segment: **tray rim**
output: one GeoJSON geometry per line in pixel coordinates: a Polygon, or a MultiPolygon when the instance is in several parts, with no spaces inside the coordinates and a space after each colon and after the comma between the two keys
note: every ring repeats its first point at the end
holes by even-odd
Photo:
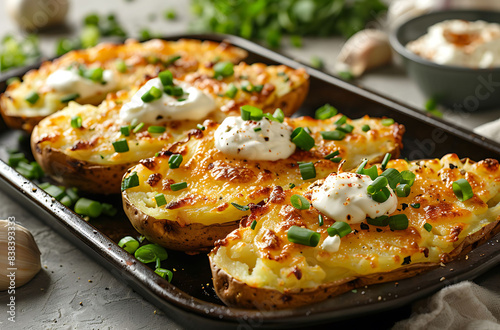
{"type": "MultiPolygon", "coordinates": [[[[165,304],[157,307],[177,309],[208,319],[233,323],[240,320],[261,320],[269,325],[288,324],[304,317],[308,317],[308,323],[317,322],[337,321],[360,315],[393,309],[409,303],[438,290],[446,285],[446,281],[420,290],[412,295],[357,307],[353,311],[337,310],[333,312],[317,311],[307,315],[305,307],[266,312],[222,306],[204,301],[191,296],[159,277],[147,266],[136,262],[135,258],[120,248],[110,239],[70,210],[65,207],[31,182],[23,177],[5,163],[0,160],[0,179],[5,185],[0,185],[1,190],[15,190],[25,197],[24,202],[32,204],[50,216],[62,226],[56,230],[69,233],[89,248],[85,252],[99,256],[101,264],[113,267],[119,274],[112,275],[124,277],[128,285],[136,288],[148,300],[162,299],[165,304]],[[50,206],[55,204],[57,209],[46,207],[50,200],[50,206]],[[296,316],[295,311],[301,311],[305,313],[296,316]],[[210,316],[207,311],[216,314],[210,316]]],[[[461,137],[494,153],[500,154],[500,144],[482,137],[466,129],[423,113],[409,106],[372,91],[342,80],[268,49],[253,42],[236,36],[219,34],[177,34],[165,36],[161,39],[172,40],[191,38],[200,40],[226,41],[233,45],[257,54],[268,59],[294,68],[305,67],[310,76],[334,85],[371,100],[381,105],[450,133],[461,137]]],[[[486,261],[482,261],[474,270],[453,277],[457,280],[470,279],[480,275],[500,262],[500,251],[486,261]]],[[[12,70],[0,77],[0,82],[5,82],[8,78],[21,75],[29,70],[38,67],[41,62],[27,67],[12,70]]],[[[52,221],[49,226],[54,227],[52,221]]]]}

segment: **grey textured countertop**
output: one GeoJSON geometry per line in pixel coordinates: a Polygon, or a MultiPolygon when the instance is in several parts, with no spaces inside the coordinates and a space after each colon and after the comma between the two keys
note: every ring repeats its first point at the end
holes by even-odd
{"type": "MultiPolygon", "coordinates": [[[[164,329],[185,328],[187,323],[175,323],[170,316],[158,310],[129,287],[115,278],[105,269],[80,251],[45,224],[41,218],[29,213],[0,191],[0,219],[15,216],[17,222],[25,226],[33,233],[42,253],[42,270],[31,282],[16,290],[17,314],[15,325],[9,322],[4,311],[8,296],[6,292],[0,292],[0,300],[2,304],[0,319],[0,328],[31,329],[49,328],[72,329],[80,328],[92,329],[164,329]]],[[[41,46],[46,55],[53,54],[55,39],[76,32],[84,15],[90,12],[110,13],[114,12],[130,33],[135,34],[140,28],[147,27],[160,35],[186,32],[189,13],[187,1],[135,1],[111,0],[107,1],[88,0],[72,2],[68,19],[70,23],[67,31],[46,33],[41,36],[41,46]],[[176,20],[168,22],[163,19],[162,12],[169,8],[174,8],[180,17],[176,20]],[[152,16],[157,15],[156,19],[152,20],[152,16]]],[[[386,95],[420,108],[425,100],[415,85],[408,79],[400,68],[394,66],[376,70],[368,74],[360,80],[360,84],[386,95]]],[[[308,62],[313,55],[320,56],[325,62],[327,70],[333,68],[333,64],[343,42],[340,38],[305,38],[303,48],[298,49],[285,46],[281,51],[293,58],[308,62]]],[[[463,114],[447,114],[447,118],[463,126],[471,128],[498,117],[498,110],[490,110],[479,113],[463,114]]],[[[500,283],[494,275],[500,271],[500,267],[497,267],[475,281],[500,294],[500,283]]],[[[19,33],[5,11],[5,0],[0,3],[0,37],[10,32],[19,33]]],[[[385,326],[391,326],[390,320],[385,326]]]]}

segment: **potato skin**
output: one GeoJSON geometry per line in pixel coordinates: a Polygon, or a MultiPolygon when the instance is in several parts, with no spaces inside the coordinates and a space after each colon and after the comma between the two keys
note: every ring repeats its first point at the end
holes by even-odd
{"type": "Polygon", "coordinates": [[[168,249],[183,251],[190,253],[208,252],[213,247],[215,241],[223,238],[232,231],[237,228],[239,224],[239,220],[206,226],[202,224],[196,223],[189,224],[182,226],[178,222],[165,219],[157,219],[144,213],[133,205],[128,198],[126,191],[122,192],[123,207],[126,214],[134,228],[143,235],[151,242],[156,243],[168,249]]]}

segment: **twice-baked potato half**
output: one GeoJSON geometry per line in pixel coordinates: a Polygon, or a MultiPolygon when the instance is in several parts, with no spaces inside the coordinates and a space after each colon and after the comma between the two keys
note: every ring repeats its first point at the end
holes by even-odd
{"type": "Polygon", "coordinates": [[[6,92],[0,96],[0,111],[7,125],[12,128],[21,128],[29,132],[43,118],[65,107],[71,99],[81,104],[98,104],[103,101],[108,93],[128,89],[141,84],[150,77],[157,76],[160,71],[168,68],[176,76],[195,71],[202,67],[210,67],[220,61],[238,62],[247,56],[246,51],[225,43],[184,39],[177,41],[166,41],[156,39],[141,43],[134,40],[129,40],[123,44],[103,43],[91,48],[72,51],[54,60],[43,63],[39,69],[28,71],[21,80],[8,85],[6,92]]]}
{"type": "Polygon", "coordinates": [[[355,178],[352,185],[329,190],[324,186],[342,174],[333,173],[328,178],[290,190],[276,187],[267,203],[251,207],[251,214],[243,219],[239,228],[218,242],[209,255],[216,293],[227,305],[247,308],[276,309],[311,304],[365,285],[403,279],[448,262],[461,253],[467,253],[475,245],[490,238],[500,230],[500,168],[497,160],[487,159],[476,163],[468,159],[461,160],[453,153],[438,159],[407,162],[401,159],[389,162],[388,168],[414,173],[415,177],[408,196],[403,198],[393,191],[396,202],[386,217],[369,218],[361,212],[361,223],[350,222],[349,216],[356,217],[357,207],[365,210],[355,195],[366,192],[358,186],[359,174],[341,173],[355,178]],[[343,207],[328,211],[349,212],[348,217],[338,221],[317,208],[323,205],[319,196],[322,190],[327,193],[332,206],[343,203],[343,207]],[[293,197],[296,193],[312,204],[300,209],[293,206],[293,197]],[[297,233],[311,235],[309,242],[297,239],[297,233]]]}
{"type": "MultiPolygon", "coordinates": [[[[122,191],[124,209],[135,229],[152,241],[170,249],[188,251],[205,251],[213,247],[213,243],[236,228],[242,215],[249,214],[247,206],[258,203],[270,196],[274,186],[291,187],[312,179],[309,174],[314,172],[314,178],[323,178],[338,169],[340,161],[344,160],[343,167],[351,169],[356,166],[365,158],[373,162],[381,161],[385,153],[399,154],[404,126],[394,123],[385,127],[380,119],[366,117],[350,120],[339,114],[327,120],[317,120],[310,117],[284,118],[284,125],[295,131],[308,127],[311,132],[310,150],[292,149],[289,157],[273,160],[255,160],[264,157],[257,154],[238,157],[221,150],[217,143],[218,135],[226,133],[239,139],[256,132],[262,140],[271,142],[279,138],[268,131],[268,120],[248,121],[249,131],[234,132],[229,130],[230,126],[224,126],[227,121],[234,121],[235,117],[229,117],[220,125],[209,120],[204,123],[205,130],[192,130],[185,140],[172,145],[160,152],[158,156],[143,160],[137,165],[127,171],[123,181],[137,180],[137,186],[122,191]],[[326,140],[321,134],[335,130],[340,119],[345,127],[352,126],[352,133],[346,133],[342,140],[326,140]],[[176,168],[170,164],[182,154],[182,163],[176,168]],[[185,189],[179,190],[171,188],[183,185],[185,189]],[[369,125],[371,130],[363,131],[364,126],[369,125]]],[[[244,153],[245,146],[253,141],[242,141],[234,152],[244,153]]],[[[283,139],[275,142],[280,146],[292,143],[283,139]]],[[[261,152],[265,155],[268,151],[265,146],[261,152]]]]}
{"type": "Polygon", "coordinates": [[[307,73],[302,69],[295,70],[285,66],[268,66],[259,63],[250,65],[242,63],[232,68],[233,74],[215,78],[216,70],[212,67],[203,67],[195,72],[174,78],[168,87],[179,88],[183,95],[171,96],[163,93],[160,99],[149,102],[142,101],[143,97],[162,83],[159,78],[151,79],[141,87],[108,95],[107,99],[97,107],[90,105],[82,105],[72,102],[64,109],[42,120],[35,128],[31,137],[32,153],[45,172],[61,184],[76,187],[84,191],[103,194],[120,193],[121,179],[127,168],[146,158],[151,157],[167,145],[179,140],[188,131],[195,128],[207,118],[221,120],[229,114],[239,114],[239,107],[244,104],[250,104],[266,109],[274,109],[279,106],[289,115],[294,113],[300,106],[307,93],[309,83],[307,73]],[[117,149],[115,143],[121,143],[125,149],[117,149]]]}

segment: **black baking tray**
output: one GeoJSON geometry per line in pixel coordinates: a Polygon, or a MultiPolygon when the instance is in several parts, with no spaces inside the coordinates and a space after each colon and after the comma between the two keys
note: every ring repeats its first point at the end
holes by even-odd
{"type": "MultiPolygon", "coordinates": [[[[376,313],[388,317],[383,312],[397,309],[438,290],[446,285],[477,277],[500,263],[499,234],[471,252],[444,266],[409,279],[361,288],[319,303],[299,308],[276,311],[261,311],[225,307],[214,293],[208,259],[205,254],[189,255],[169,250],[169,257],[162,266],[169,269],[175,269],[173,282],[169,283],[155,274],[151,269],[117,246],[116,242],[125,235],[138,235],[121,210],[116,217],[87,222],[20,175],[4,162],[0,160],[0,188],[81,249],[171,317],[189,327],[221,328],[238,326],[242,328],[267,327],[289,328],[350,319],[376,313]]],[[[249,55],[245,61],[251,63],[284,64],[294,68],[305,67],[310,75],[310,92],[297,115],[312,115],[315,109],[326,103],[332,104],[349,117],[356,118],[366,115],[391,117],[406,127],[402,157],[413,159],[440,157],[451,152],[476,160],[488,158],[500,159],[500,145],[457,126],[424,114],[401,103],[319,71],[244,39],[228,35],[198,34],[170,36],[163,39],[170,40],[189,38],[221,42],[226,41],[248,51],[249,55]]],[[[22,132],[10,130],[0,121],[0,159],[5,160],[7,156],[7,149],[19,149],[29,153],[29,137],[22,132]]],[[[0,77],[0,92],[4,91],[8,77],[21,75],[36,65],[0,77]]],[[[120,196],[99,197],[121,207],[120,196]]],[[[404,317],[410,316],[407,309],[404,317]]]]}

